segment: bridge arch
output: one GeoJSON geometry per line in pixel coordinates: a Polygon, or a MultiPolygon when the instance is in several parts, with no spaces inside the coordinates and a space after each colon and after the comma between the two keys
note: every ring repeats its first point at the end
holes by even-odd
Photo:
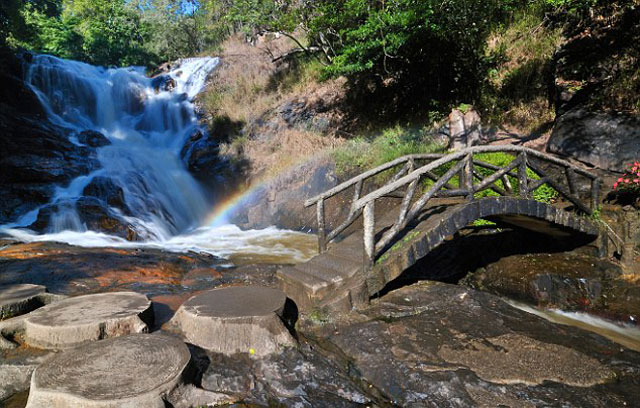
{"type": "Polygon", "coordinates": [[[486,219],[500,224],[558,237],[569,237],[577,232],[595,240],[601,231],[598,223],[586,217],[557,208],[551,205],[533,200],[510,197],[492,197],[447,207],[443,212],[427,216],[406,234],[395,246],[388,249],[377,261],[373,268],[366,276],[366,285],[369,295],[373,296],[393,280],[399,277],[402,273],[443,243],[449,237],[479,219],[486,219]]]}

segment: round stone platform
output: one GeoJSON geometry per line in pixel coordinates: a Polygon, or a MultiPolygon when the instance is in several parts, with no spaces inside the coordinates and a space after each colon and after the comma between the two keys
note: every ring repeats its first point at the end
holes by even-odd
{"type": "Polygon", "coordinates": [[[85,342],[99,340],[131,333],[139,333],[148,331],[147,321],[152,320],[151,302],[146,296],[133,292],[114,292],[74,297],[50,304],[39,309],[26,316],[24,322],[24,340],[30,346],[47,349],[62,349],[74,347],[85,342]]]}
{"type": "Polygon", "coordinates": [[[14,316],[30,312],[45,304],[41,298],[46,291],[45,287],[40,285],[26,284],[17,284],[19,285],[0,286],[0,321],[14,316]]]}
{"type": "Polygon", "coordinates": [[[180,384],[182,375],[190,359],[190,354],[186,345],[178,339],[164,335],[150,334],[133,334],[87,344],[61,353],[50,359],[37,368],[33,374],[27,408],[56,408],[60,407],[93,408],[109,408],[166,407],[162,399],[180,384]]]}
{"type": "Polygon", "coordinates": [[[277,352],[284,346],[292,346],[297,344],[281,320],[287,296],[280,290],[256,286],[244,286],[242,287],[231,287],[211,290],[192,297],[179,308],[171,322],[181,331],[188,342],[207,350],[228,355],[238,353],[247,353],[251,355],[262,356],[277,352]]]}

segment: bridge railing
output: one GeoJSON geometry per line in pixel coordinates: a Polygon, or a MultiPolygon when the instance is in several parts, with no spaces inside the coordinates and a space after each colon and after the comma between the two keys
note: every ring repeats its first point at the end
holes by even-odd
{"type": "Polygon", "coordinates": [[[445,197],[463,197],[470,201],[474,200],[474,195],[489,188],[500,195],[515,195],[529,199],[533,192],[546,183],[580,211],[590,215],[596,209],[599,201],[599,178],[587,171],[568,162],[532,149],[511,145],[472,147],[446,155],[430,154],[405,156],[368,171],[321,194],[306,201],[305,206],[317,205],[318,239],[320,252],[325,252],[327,243],[336,238],[363,213],[365,260],[365,266],[371,268],[376,259],[409,223],[417,218],[431,199],[445,197]],[[325,200],[354,186],[354,193],[346,220],[327,234],[324,211],[325,200]],[[384,197],[402,198],[396,222],[376,240],[375,231],[375,202],[384,197]],[[362,186],[364,181],[382,172],[403,165],[385,185],[362,196],[362,186]],[[514,160],[502,167],[483,162],[473,157],[479,153],[515,153],[514,160]],[[590,181],[590,198],[586,204],[578,195],[578,175],[590,181]],[[554,178],[533,159],[561,168],[566,183],[562,183],[554,178]],[[420,182],[427,177],[434,183],[419,193],[420,182]],[[517,189],[513,188],[509,178],[517,179],[517,189]],[[420,160],[429,162],[416,168],[416,162],[420,160]],[[440,176],[435,172],[440,168],[448,169],[440,176]],[[529,177],[527,169],[531,170],[538,178],[529,177]],[[451,183],[456,176],[459,183],[451,183]]]}

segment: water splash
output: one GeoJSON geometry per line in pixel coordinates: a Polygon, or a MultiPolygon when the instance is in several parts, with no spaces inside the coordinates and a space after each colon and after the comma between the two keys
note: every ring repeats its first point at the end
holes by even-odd
{"type": "Polygon", "coordinates": [[[536,308],[526,304],[508,299],[504,299],[507,303],[516,308],[538,316],[555,323],[581,328],[598,334],[628,348],[636,351],[640,351],[640,328],[633,325],[618,323],[610,321],[582,312],[569,312],[556,309],[544,309],[536,308]]]}

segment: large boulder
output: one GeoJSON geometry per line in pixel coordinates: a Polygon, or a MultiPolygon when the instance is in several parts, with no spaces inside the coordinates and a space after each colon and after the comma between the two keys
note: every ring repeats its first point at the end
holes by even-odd
{"type": "Polygon", "coordinates": [[[559,117],[548,143],[548,150],[554,153],[573,158],[599,168],[612,171],[622,172],[628,164],[632,163],[640,157],[640,117],[621,113],[591,112],[581,108],[575,108],[559,117]]]}
{"type": "MultiPolygon", "coordinates": [[[[338,183],[335,168],[335,164],[329,157],[320,156],[295,167],[256,189],[250,194],[246,195],[245,199],[231,216],[233,222],[247,228],[263,228],[273,225],[282,228],[298,230],[308,230],[316,226],[316,208],[305,208],[303,204],[305,200],[335,187],[338,183]]],[[[343,219],[348,208],[339,200],[328,202],[326,213],[327,220],[343,219]]]]}
{"type": "Polygon", "coordinates": [[[479,144],[481,140],[482,134],[481,119],[478,113],[475,109],[469,109],[464,111],[459,109],[453,109],[449,116],[449,148],[456,151],[479,144]]]}
{"type": "Polygon", "coordinates": [[[92,179],[92,180],[83,190],[82,195],[90,197],[95,197],[103,201],[112,207],[115,207],[124,211],[127,212],[127,207],[125,201],[123,188],[118,185],[111,178],[102,176],[99,176],[92,179]]]}
{"type": "Polygon", "coordinates": [[[20,114],[0,102],[0,224],[12,221],[22,214],[50,201],[55,191],[55,185],[65,185],[78,176],[86,174],[99,166],[94,149],[75,145],[67,139],[64,129],[43,121],[36,116],[20,114]]]}
{"type": "Polygon", "coordinates": [[[139,239],[135,230],[123,217],[110,209],[106,202],[95,197],[87,196],[89,197],[82,197],[76,201],[66,201],[48,205],[40,209],[36,221],[28,227],[31,229],[40,232],[56,232],[62,230],[70,229],[75,230],[84,228],[95,231],[101,231],[124,238],[131,241],[139,239]]]}
{"type": "Polygon", "coordinates": [[[156,93],[173,90],[176,86],[176,81],[171,76],[166,74],[162,74],[155,77],[151,80],[151,85],[156,93]]]}
{"type": "Polygon", "coordinates": [[[85,130],[80,132],[78,136],[78,141],[81,143],[91,147],[102,147],[111,144],[108,138],[101,133],[97,131],[91,130],[85,130]]]}

